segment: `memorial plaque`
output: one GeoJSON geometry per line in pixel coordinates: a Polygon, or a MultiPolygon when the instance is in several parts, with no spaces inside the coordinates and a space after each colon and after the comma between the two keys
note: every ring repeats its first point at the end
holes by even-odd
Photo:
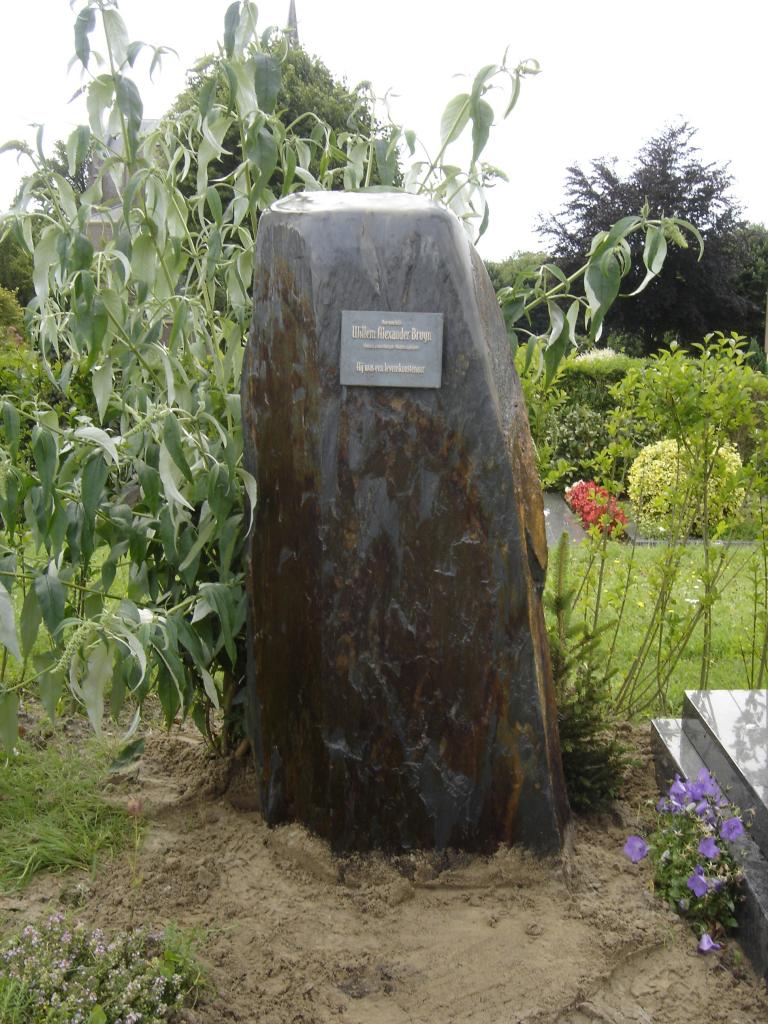
{"type": "Polygon", "coordinates": [[[415,313],[380,311],[356,311],[342,310],[340,365],[340,384],[353,385],[422,388],[439,388],[441,384],[442,366],[443,317],[442,313],[415,313]]]}

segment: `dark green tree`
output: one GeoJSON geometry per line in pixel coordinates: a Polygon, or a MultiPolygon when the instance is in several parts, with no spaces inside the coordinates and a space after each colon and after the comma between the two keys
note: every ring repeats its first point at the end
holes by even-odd
{"type": "MultiPolygon", "coordinates": [[[[668,333],[673,335],[682,343],[698,341],[707,332],[718,330],[749,333],[754,324],[754,309],[738,285],[743,249],[738,233],[742,226],[740,210],[731,193],[732,178],[726,165],[703,162],[693,140],[695,129],[685,122],[668,126],[642,147],[628,176],[619,174],[616,159],[594,159],[586,170],[576,164],[568,168],[565,189],[565,202],[559,214],[541,220],[539,229],[566,275],[578,266],[588,254],[593,237],[628,211],[639,212],[645,207],[649,217],[677,217],[695,224],[706,242],[701,260],[695,247],[688,247],[678,228],[668,228],[665,241],[672,243],[664,274],[655,278],[632,302],[617,302],[605,320],[605,329],[635,336],[646,354],[657,350],[668,333]]],[[[623,293],[631,293],[643,278],[640,270],[634,270],[623,283],[623,293]]],[[[640,256],[636,241],[629,242],[634,256],[640,256]]]]}
{"type": "MultiPolygon", "coordinates": [[[[335,80],[325,64],[317,57],[310,55],[299,45],[284,37],[272,47],[276,66],[280,58],[281,79],[275,102],[275,110],[286,129],[292,125],[310,137],[314,126],[324,123],[334,131],[333,144],[338,147],[345,133],[352,131],[369,132],[373,123],[370,99],[365,82],[351,90],[346,83],[335,80]]],[[[189,75],[187,88],[179,95],[170,112],[170,116],[178,115],[194,106],[203,107],[212,100],[211,92],[215,82],[221,83],[225,76],[216,73],[221,59],[210,55],[201,59],[189,75]]],[[[233,124],[224,137],[224,154],[210,165],[212,178],[223,177],[233,172],[244,159],[237,125],[233,124]]],[[[340,171],[335,187],[343,189],[342,170],[347,161],[340,147],[337,158],[329,157],[327,149],[323,158],[340,171]]],[[[313,154],[309,169],[317,177],[323,157],[318,139],[317,154],[313,154]]],[[[372,184],[387,183],[387,172],[377,165],[371,179],[372,184]]],[[[280,172],[276,171],[269,184],[278,198],[283,184],[280,172]]],[[[219,84],[217,100],[227,103],[226,88],[219,84]]]]}
{"type": "Polygon", "coordinates": [[[93,170],[93,150],[89,147],[83,159],[76,163],[71,173],[65,142],[57,141],[54,146],[54,155],[49,161],[50,170],[59,174],[68,181],[76,193],[83,194],[91,182],[93,170]]]}
{"type": "Polygon", "coordinates": [[[766,302],[768,291],[768,228],[761,224],[749,223],[737,229],[736,235],[739,265],[735,280],[737,292],[748,304],[749,327],[746,333],[761,343],[764,337],[766,314],[766,302]]]}

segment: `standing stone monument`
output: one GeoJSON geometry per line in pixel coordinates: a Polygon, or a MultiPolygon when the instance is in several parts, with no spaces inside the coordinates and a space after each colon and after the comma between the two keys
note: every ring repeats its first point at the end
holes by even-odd
{"type": "Polygon", "coordinates": [[[426,199],[399,194],[313,193],[283,199],[261,218],[257,237],[253,319],[242,384],[246,463],[258,482],[258,500],[248,549],[250,726],[260,774],[262,808],[269,823],[297,819],[328,839],[337,851],[453,847],[484,851],[515,841],[544,852],[559,849],[568,817],[541,600],[546,561],[543,507],[525,409],[498,306],[485,268],[453,215],[426,199]]]}

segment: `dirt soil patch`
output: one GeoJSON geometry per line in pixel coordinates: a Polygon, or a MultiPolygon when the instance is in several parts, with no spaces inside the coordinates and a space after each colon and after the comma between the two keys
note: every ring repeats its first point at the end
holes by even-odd
{"type": "Polygon", "coordinates": [[[732,941],[723,953],[700,956],[688,927],[650,894],[647,868],[630,864],[620,849],[628,832],[635,831],[655,790],[645,730],[629,732],[639,756],[627,780],[624,799],[601,816],[575,819],[570,847],[563,857],[541,860],[519,849],[502,849],[491,858],[452,853],[335,858],[324,843],[297,825],[268,829],[255,808],[253,773],[211,760],[199,739],[190,732],[150,735],[142,761],[108,787],[115,801],[140,797],[150,826],[138,856],[111,863],[95,875],[40,878],[22,893],[0,898],[0,923],[4,932],[66,905],[89,924],[108,928],[169,923],[199,929],[210,988],[184,1018],[190,1024],[265,1022],[272,1024],[459,1024],[536,1024],[589,1022],[687,1024],[692,1021],[754,1024],[768,1020],[766,991],[732,941]]]}

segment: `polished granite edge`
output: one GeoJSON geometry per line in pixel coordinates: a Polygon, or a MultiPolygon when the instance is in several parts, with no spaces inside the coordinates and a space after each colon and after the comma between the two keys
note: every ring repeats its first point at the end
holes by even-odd
{"type": "MultiPolygon", "coordinates": [[[[768,863],[755,842],[748,836],[744,836],[732,845],[740,857],[744,876],[743,899],[735,911],[739,926],[734,936],[743,949],[758,973],[768,982],[768,863]]],[[[680,719],[654,719],[651,723],[651,744],[656,770],[656,775],[661,791],[666,791],[670,780],[676,773],[685,779],[694,778],[705,764],[699,753],[693,745],[680,719]]]]}
{"type": "Polygon", "coordinates": [[[675,775],[679,774],[686,778],[695,778],[700,770],[705,766],[694,746],[683,731],[681,721],[677,719],[664,718],[651,720],[651,747],[654,759],[655,773],[660,792],[666,793],[675,775]]]}
{"type": "Polygon", "coordinates": [[[760,792],[752,784],[750,775],[744,772],[710,722],[700,716],[699,708],[690,698],[692,693],[686,692],[684,700],[682,726],[683,731],[696,750],[701,759],[715,777],[728,798],[744,813],[753,815],[750,826],[752,836],[763,854],[768,856],[768,810],[760,792]]]}
{"type": "Polygon", "coordinates": [[[737,937],[754,966],[768,984],[768,863],[754,842],[747,836],[743,836],[733,844],[741,860],[744,880],[744,900],[737,906],[736,915],[739,925],[737,937]]]}
{"type": "Polygon", "coordinates": [[[718,741],[737,770],[748,782],[753,792],[764,804],[768,804],[768,727],[766,723],[766,691],[685,691],[683,717],[701,721],[718,741]]]}

